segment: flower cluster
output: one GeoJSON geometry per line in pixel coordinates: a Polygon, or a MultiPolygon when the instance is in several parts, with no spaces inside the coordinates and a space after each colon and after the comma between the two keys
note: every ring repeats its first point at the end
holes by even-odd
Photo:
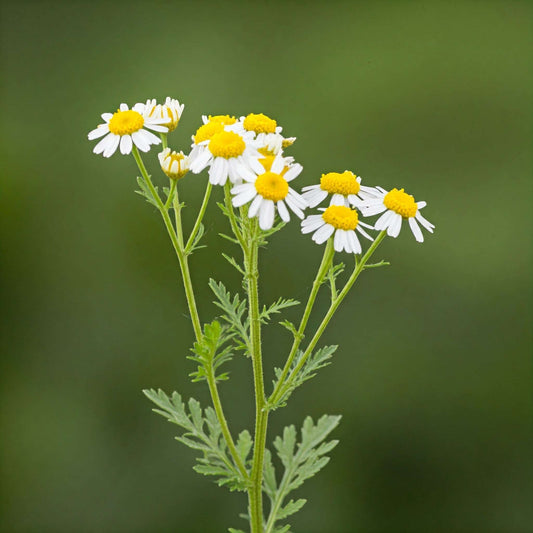
{"type": "Polygon", "coordinates": [[[121,154],[128,154],[137,149],[145,153],[154,145],[164,142],[164,150],[158,155],[162,170],[172,180],[180,180],[189,170],[196,175],[207,168],[210,184],[230,187],[233,208],[242,208],[248,218],[257,217],[261,230],[270,230],[274,226],[277,212],[282,222],[290,222],[290,211],[302,220],[301,229],[303,234],[312,233],[312,240],[320,245],[332,237],[335,251],[359,254],[363,252],[357,233],[372,241],[373,237],[365,230],[386,231],[388,236],[398,237],[402,224],[406,220],[416,240],[421,243],[424,239],[420,226],[433,233],[434,226],[419,213],[427,202],[417,202],[402,189],[393,188],[389,192],[382,188],[363,185],[361,177],[350,171],[323,173],[318,184],[303,187],[301,194],[288,185],[302,173],[303,166],[284,154],[284,149],[292,145],[297,138],[283,136],[282,129],[275,120],[262,113],[251,113],[239,118],[229,115],[203,115],[201,124],[193,136],[190,153],[176,152],[166,146],[166,135],[177,127],[184,108],[177,100],[167,97],[163,105],[153,100],[135,104],[131,109],[123,103],[115,113],[103,113],[102,118],[106,121],[88,134],[90,140],[104,137],[95,145],[94,152],[110,158],[119,147],[121,154]],[[317,214],[303,215],[306,208],[315,208],[329,198],[329,206],[319,208],[317,214]],[[382,214],[373,225],[363,222],[359,218],[382,214]]]}

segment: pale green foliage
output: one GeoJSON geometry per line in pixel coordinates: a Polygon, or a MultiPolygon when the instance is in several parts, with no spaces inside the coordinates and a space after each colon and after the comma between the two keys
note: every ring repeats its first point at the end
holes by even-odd
{"type": "Polygon", "coordinates": [[[214,321],[205,325],[203,335],[200,341],[195,342],[192,351],[194,355],[186,357],[198,363],[198,369],[190,374],[193,382],[214,378],[216,382],[228,379],[227,373],[217,375],[216,371],[222,364],[232,359],[232,346],[230,345],[223,348],[224,344],[231,339],[231,335],[228,335],[218,321],[214,321]]]}
{"type": "MultiPolygon", "coordinates": [[[[247,303],[246,299],[241,299],[239,294],[232,295],[226,288],[223,283],[210,279],[209,286],[218,300],[213,303],[224,312],[220,317],[226,324],[230,333],[235,337],[234,341],[236,349],[243,350],[249,353],[250,343],[250,337],[249,332],[250,328],[249,319],[247,315],[247,303]]],[[[259,315],[261,322],[265,324],[271,319],[272,315],[280,313],[282,310],[299,304],[297,300],[280,298],[268,306],[264,305],[259,315]]],[[[233,258],[229,258],[228,261],[232,262],[233,258]]]]}
{"type": "MultiPolygon", "coordinates": [[[[294,390],[308,380],[314,377],[319,369],[329,365],[333,354],[336,350],[338,346],[332,345],[319,349],[308,357],[301,369],[297,372],[294,371],[298,366],[304,353],[300,349],[294,360],[289,372],[289,376],[282,386],[279,396],[277,401],[268,407],[272,410],[283,407],[294,390]]],[[[282,375],[282,370],[278,368],[273,369],[277,378],[272,382],[275,390],[282,375]]]]}
{"type": "MultiPolygon", "coordinates": [[[[278,436],[274,441],[274,446],[284,468],[284,473],[278,486],[276,479],[276,475],[270,452],[265,449],[263,489],[271,501],[271,512],[268,522],[269,526],[273,528],[276,522],[284,519],[300,510],[306,504],[306,499],[286,500],[288,494],[301,486],[305,480],[313,476],[329,462],[329,457],[325,456],[337,445],[338,440],[324,441],[327,437],[338,424],[341,418],[340,416],[323,415],[315,425],[311,417],[307,417],[302,425],[300,441],[297,445],[297,432],[293,424],[284,429],[282,436],[278,436]]],[[[289,526],[283,526],[279,531],[289,531],[289,526]]],[[[268,533],[278,529],[267,529],[268,533]]]]}
{"type": "MultiPolygon", "coordinates": [[[[210,407],[203,410],[197,400],[190,398],[186,407],[179,394],[175,391],[170,398],[161,388],[157,391],[150,389],[142,392],[159,407],[153,410],[186,431],[176,439],[191,448],[203,453],[197,460],[198,464],[194,468],[198,473],[217,477],[216,483],[221,486],[226,486],[231,490],[238,490],[245,491],[248,487],[247,482],[242,476],[228,455],[226,445],[222,436],[222,430],[214,410],[210,407]]],[[[243,431],[240,436],[238,448],[244,460],[249,453],[251,446],[251,441],[248,431],[243,431]]]]}
{"type": "MultiPolygon", "coordinates": [[[[140,195],[144,197],[148,202],[154,206],[159,209],[159,206],[157,202],[144,179],[140,177],[137,177],[137,182],[141,190],[136,190],[135,192],[140,195]]],[[[158,192],[158,188],[157,186],[153,188],[157,194],[158,192]]]]}

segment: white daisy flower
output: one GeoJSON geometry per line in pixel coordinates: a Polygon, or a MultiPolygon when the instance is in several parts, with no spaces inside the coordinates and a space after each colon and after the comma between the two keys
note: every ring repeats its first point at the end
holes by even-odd
{"type": "Polygon", "coordinates": [[[302,233],[306,234],[313,232],[312,240],[318,244],[322,244],[326,241],[334,234],[334,249],[338,252],[345,251],[349,253],[360,254],[362,253],[361,245],[355,231],[356,230],[372,242],[373,238],[364,231],[361,226],[372,229],[373,227],[360,221],[357,212],[349,207],[342,205],[332,205],[327,208],[321,209],[324,213],[317,215],[311,215],[302,221],[302,233]]]}
{"type": "Polygon", "coordinates": [[[101,115],[105,122],[88,134],[88,139],[93,140],[105,136],[94,148],[93,152],[108,157],[114,154],[119,145],[121,154],[130,154],[133,144],[143,152],[149,151],[150,145],[161,143],[161,139],[144,128],[148,128],[154,131],[164,133],[168,131],[167,127],[162,125],[164,119],[152,117],[145,115],[145,105],[141,103],[136,104],[130,111],[126,104],[122,103],[116,113],[105,113],[101,115]]]}
{"type": "Polygon", "coordinates": [[[240,133],[230,130],[220,122],[211,121],[199,128],[194,140],[196,145],[190,153],[191,161],[190,170],[194,173],[200,173],[204,168],[209,167],[209,182],[214,185],[224,185],[228,179],[234,184],[242,182],[244,175],[253,171],[258,173],[262,171],[262,167],[258,161],[261,156],[258,150],[252,134],[240,133]],[[199,142],[199,133],[209,133],[209,138],[199,142]],[[206,132],[201,132],[204,128],[206,132]]]}
{"type": "Polygon", "coordinates": [[[183,152],[176,152],[167,147],[160,153],[158,155],[161,167],[164,173],[170,178],[174,180],[176,179],[180,179],[186,175],[189,169],[190,163],[189,157],[184,155],[183,152]]]}
{"type": "Polygon", "coordinates": [[[418,223],[431,233],[433,233],[434,225],[428,221],[420,214],[420,210],[427,205],[425,201],[415,202],[414,197],[404,192],[403,188],[399,190],[395,188],[388,192],[380,187],[374,188],[374,197],[366,199],[365,204],[361,209],[365,216],[370,216],[383,213],[381,217],[377,220],[374,226],[377,230],[387,230],[387,234],[392,237],[397,237],[400,232],[403,220],[407,219],[412,232],[415,238],[419,242],[423,242],[424,238],[418,223]]]}
{"type": "Polygon", "coordinates": [[[361,193],[371,194],[373,188],[361,185],[361,178],[347,170],[342,173],[330,172],[321,176],[320,184],[316,185],[306,186],[301,190],[304,191],[303,196],[309,204],[310,208],[318,205],[330,194],[332,195],[330,205],[342,205],[349,206],[350,204],[357,207],[361,206],[364,198],[361,193]]]}
{"type": "Polygon", "coordinates": [[[178,125],[180,119],[184,108],[184,104],[180,104],[178,100],[167,97],[164,104],[157,104],[156,99],[147,100],[146,105],[145,114],[154,118],[161,118],[166,120],[161,124],[168,128],[168,132],[175,130],[178,125]]]}
{"type": "Polygon", "coordinates": [[[239,207],[251,202],[248,211],[248,218],[258,217],[260,228],[264,230],[272,229],[276,208],[283,222],[288,222],[290,218],[288,207],[300,218],[304,218],[303,210],[308,206],[305,200],[289,186],[289,182],[296,178],[302,171],[302,165],[292,163],[292,158],[285,158],[279,155],[260,159],[260,173],[247,172],[244,176],[245,183],[233,187],[231,192],[234,196],[232,200],[233,206],[239,207]]]}
{"type": "Polygon", "coordinates": [[[259,151],[264,155],[276,155],[282,152],[283,148],[287,147],[293,144],[296,139],[295,137],[285,138],[281,135],[282,127],[278,126],[276,121],[267,116],[262,113],[258,114],[250,113],[246,117],[241,116],[239,120],[235,125],[233,130],[240,131],[251,132],[255,134],[255,138],[259,145],[259,151]]]}

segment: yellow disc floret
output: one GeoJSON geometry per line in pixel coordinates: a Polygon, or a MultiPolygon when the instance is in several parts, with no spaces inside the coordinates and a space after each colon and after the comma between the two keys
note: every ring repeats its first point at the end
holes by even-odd
{"type": "Polygon", "coordinates": [[[239,134],[227,131],[222,131],[213,135],[209,143],[209,149],[214,157],[232,158],[242,155],[246,147],[244,140],[239,134]]]}
{"type": "Polygon", "coordinates": [[[209,122],[201,126],[197,131],[194,137],[194,142],[197,144],[210,139],[217,133],[221,132],[225,129],[223,123],[219,122],[209,122]]]}
{"type": "Polygon", "coordinates": [[[261,113],[259,114],[252,114],[247,115],[243,123],[244,128],[249,131],[253,131],[256,133],[275,133],[277,125],[276,121],[261,113]]]}
{"type": "Polygon", "coordinates": [[[360,185],[357,181],[356,177],[351,171],[346,171],[342,173],[332,172],[322,175],[320,182],[321,189],[331,194],[340,194],[346,196],[359,193],[360,185]]]}
{"type": "Polygon", "coordinates": [[[121,136],[131,134],[141,129],[144,124],[144,119],[142,115],[135,111],[131,110],[121,111],[119,110],[115,113],[114,113],[108,124],[109,130],[112,133],[121,136]]]}
{"type": "Polygon", "coordinates": [[[403,188],[399,190],[395,188],[386,194],[383,201],[385,206],[389,209],[399,214],[404,218],[410,218],[416,215],[418,208],[413,196],[405,193],[403,188]]]}
{"type": "Polygon", "coordinates": [[[346,206],[338,206],[334,205],[327,208],[322,215],[324,221],[332,226],[336,229],[349,230],[353,230],[357,227],[358,221],[358,216],[356,211],[346,206]]]}
{"type": "Polygon", "coordinates": [[[221,123],[225,125],[231,125],[235,123],[237,119],[233,116],[225,115],[209,115],[208,118],[210,122],[217,122],[221,123]]]}
{"type": "Polygon", "coordinates": [[[255,186],[257,193],[266,199],[276,202],[283,199],[287,196],[289,190],[289,186],[286,180],[279,174],[268,171],[258,176],[255,182],[255,186]]]}

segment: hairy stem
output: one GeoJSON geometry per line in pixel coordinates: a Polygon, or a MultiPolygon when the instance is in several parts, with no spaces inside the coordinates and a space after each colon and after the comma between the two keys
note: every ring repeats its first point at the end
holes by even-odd
{"type": "Polygon", "coordinates": [[[251,481],[252,485],[249,491],[250,514],[251,528],[252,533],[263,533],[263,525],[262,483],[264,454],[268,419],[268,413],[265,409],[266,402],[265,398],[261,346],[261,326],[259,308],[258,285],[258,246],[257,237],[258,227],[257,220],[253,219],[248,226],[250,230],[250,245],[245,256],[245,266],[248,288],[248,295],[251,338],[251,353],[253,368],[256,415],[253,458],[252,462],[251,481]]]}

